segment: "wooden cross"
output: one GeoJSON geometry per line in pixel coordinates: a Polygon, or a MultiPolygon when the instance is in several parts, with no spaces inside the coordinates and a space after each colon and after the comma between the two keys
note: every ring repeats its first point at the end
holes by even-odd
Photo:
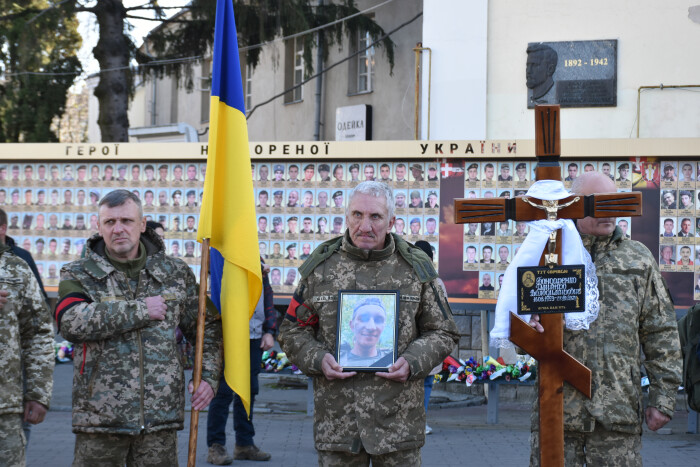
{"type": "MultiPolygon", "coordinates": [[[[563,319],[557,314],[542,314],[539,318],[545,332],[539,333],[511,312],[510,321],[510,340],[538,361],[539,385],[540,462],[543,467],[564,465],[563,392],[564,380],[590,398],[591,394],[591,371],[563,350],[563,319]]],[[[570,196],[552,204],[532,197],[469,199],[455,199],[455,223],[497,222],[506,220],[525,221],[563,219],[578,219],[586,217],[615,217],[640,216],[642,211],[641,192],[626,193],[609,193],[584,196],[570,196]]],[[[537,162],[536,171],[536,180],[561,180],[559,157],[561,153],[559,105],[535,106],[536,150],[537,162]]],[[[554,251],[544,251],[540,261],[541,267],[554,260],[560,265],[562,243],[561,230],[552,235],[554,251]]]]}

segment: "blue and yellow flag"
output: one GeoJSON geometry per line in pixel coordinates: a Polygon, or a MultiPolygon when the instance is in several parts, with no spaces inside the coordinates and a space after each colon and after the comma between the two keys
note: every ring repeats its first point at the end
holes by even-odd
{"type": "Polygon", "coordinates": [[[217,0],[211,93],[211,101],[207,169],[198,230],[198,242],[209,237],[211,248],[211,297],[222,316],[224,346],[225,378],[228,384],[241,398],[248,412],[250,405],[250,375],[249,320],[261,295],[262,281],[258,242],[250,156],[234,14],[231,0],[217,0]]]}

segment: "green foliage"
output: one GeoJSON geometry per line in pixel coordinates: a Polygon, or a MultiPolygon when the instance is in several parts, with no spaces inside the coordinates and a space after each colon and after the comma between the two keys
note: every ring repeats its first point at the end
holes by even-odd
{"type": "MultiPolygon", "coordinates": [[[[240,48],[268,42],[280,37],[285,37],[327,24],[358,12],[354,0],[327,1],[322,5],[317,5],[318,0],[233,0],[240,48]]],[[[188,11],[166,22],[149,35],[150,54],[137,53],[136,59],[143,64],[159,60],[175,60],[184,58],[205,56],[211,49],[213,42],[216,0],[192,0],[188,11]]],[[[327,59],[330,46],[342,44],[343,37],[354,37],[361,32],[367,31],[375,42],[386,33],[379,25],[366,15],[359,15],[351,19],[324,29],[320,39],[324,42],[323,59],[327,59]]],[[[142,74],[170,75],[183,80],[186,87],[191,90],[194,61],[186,61],[142,67],[142,74]]],[[[317,46],[318,34],[303,34],[305,71],[308,76],[314,73],[312,53],[317,46]]],[[[388,37],[380,42],[386,53],[392,70],[394,63],[394,42],[388,37]]],[[[259,64],[262,48],[252,48],[246,52],[246,62],[254,67],[259,64]]]]}
{"type": "Polygon", "coordinates": [[[77,31],[78,22],[74,14],[58,9],[46,9],[59,1],[32,0],[19,3],[14,1],[0,0],[0,9],[5,17],[0,22],[0,62],[4,72],[4,79],[0,84],[0,142],[46,142],[57,141],[57,137],[50,129],[51,119],[62,114],[65,106],[66,93],[82,68],[76,55],[82,40],[77,31]]]}

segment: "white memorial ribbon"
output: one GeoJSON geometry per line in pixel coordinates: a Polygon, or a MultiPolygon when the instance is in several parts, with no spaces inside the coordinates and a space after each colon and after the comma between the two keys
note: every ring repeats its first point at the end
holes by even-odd
{"type": "MultiPolygon", "coordinates": [[[[580,236],[573,222],[568,219],[559,219],[555,221],[544,220],[529,222],[530,231],[506,271],[496,305],[494,326],[490,334],[490,344],[502,348],[512,348],[513,344],[510,340],[510,312],[517,314],[517,267],[525,267],[538,266],[542,253],[546,247],[550,233],[558,229],[562,229],[562,265],[584,264],[585,268],[585,312],[565,313],[565,324],[567,329],[572,330],[588,329],[590,324],[597,318],[599,310],[598,284],[595,267],[589,253],[584,247],[580,236]]],[[[525,196],[546,200],[561,200],[571,195],[560,181],[542,180],[534,183],[525,196]]],[[[518,315],[526,324],[530,319],[530,315],[518,315]]]]}

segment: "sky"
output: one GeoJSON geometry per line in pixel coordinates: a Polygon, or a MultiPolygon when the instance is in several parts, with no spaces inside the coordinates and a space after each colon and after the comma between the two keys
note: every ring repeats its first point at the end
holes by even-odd
{"type": "MultiPolygon", "coordinates": [[[[93,56],[92,51],[98,40],[98,26],[94,15],[87,13],[79,13],[78,16],[80,22],[79,31],[83,39],[83,44],[79,54],[80,59],[87,76],[99,71],[99,65],[97,61],[93,56]]],[[[134,27],[130,34],[134,37],[137,46],[141,45],[144,38],[150,30],[156,27],[160,23],[146,20],[129,20],[134,27]]],[[[159,0],[160,7],[177,6],[185,6],[190,0],[159,0]]],[[[126,7],[136,6],[144,4],[146,0],[122,0],[126,7]]],[[[133,13],[141,16],[156,16],[145,11],[133,13]]],[[[179,10],[167,10],[168,17],[174,14],[179,10]]]]}

